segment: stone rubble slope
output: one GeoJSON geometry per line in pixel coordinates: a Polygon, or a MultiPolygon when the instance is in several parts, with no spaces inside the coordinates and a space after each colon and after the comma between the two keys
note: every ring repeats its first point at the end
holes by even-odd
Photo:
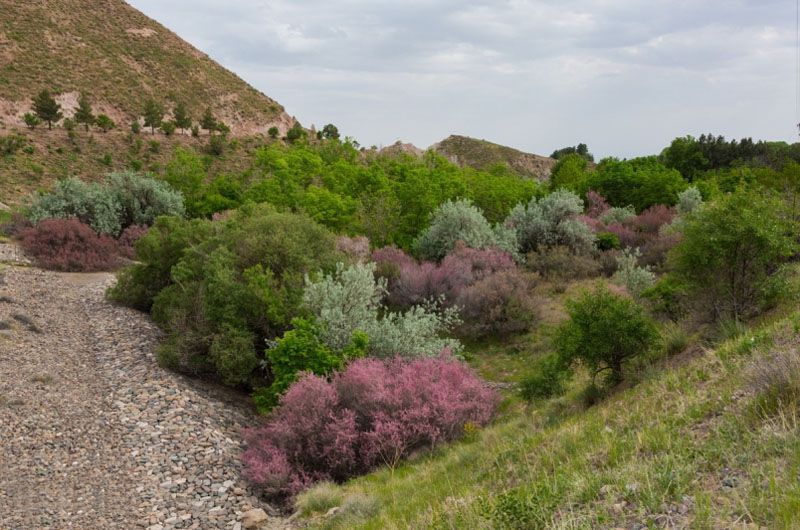
{"type": "Polygon", "coordinates": [[[108,303],[103,293],[113,280],[113,274],[68,274],[43,271],[31,267],[11,266],[0,272],[0,498],[0,530],[9,529],[193,529],[242,529],[244,513],[261,508],[271,515],[258,528],[283,529],[292,525],[260,501],[240,476],[241,428],[257,421],[243,397],[178,375],[159,367],[153,355],[160,333],[146,315],[108,303]]]}

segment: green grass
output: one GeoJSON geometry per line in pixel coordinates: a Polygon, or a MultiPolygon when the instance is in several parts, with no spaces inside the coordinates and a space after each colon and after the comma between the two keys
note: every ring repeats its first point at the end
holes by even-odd
{"type": "MultiPolygon", "coordinates": [[[[534,406],[511,406],[496,424],[475,435],[473,439],[438,449],[391,470],[380,470],[339,487],[341,498],[369,499],[375,513],[337,515],[311,520],[319,527],[384,529],[427,528],[628,528],[637,522],[653,529],[669,524],[693,529],[746,528],[747,523],[770,528],[797,528],[800,523],[800,443],[796,413],[768,419],[748,412],[757,398],[747,393],[744,376],[750,363],[771,348],[789,348],[798,338],[799,314],[792,314],[721,344],[675,368],[662,368],[642,378],[640,384],[613,394],[598,405],[585,410],[576,402],[585,380],[579,377],[566,396],[534,406]]],[[[492,374],[487,361],[478,359],[479,370],[492,374]]],[[[499,359],[497,365],[513,360],[509,357],[499,359]]]]}

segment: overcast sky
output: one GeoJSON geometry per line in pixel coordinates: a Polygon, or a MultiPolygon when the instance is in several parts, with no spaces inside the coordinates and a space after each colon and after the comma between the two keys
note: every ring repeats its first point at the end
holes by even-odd
{"type": "Polygon", "coordinates": [[[427,0],[128,0],[131,4],[165,25],[283,105],[306,126],[333,123],[365,145],[388,145],[399,139],[424,147],[451,134],[465,134],[545,155],[562,146],[585,142],[596,155],[632,156],[659,152],[675,136],[708,132],[734,137],[791,140],[797,137],[795,23],[795,0],[511,0],[507,1],[427,0]]]}

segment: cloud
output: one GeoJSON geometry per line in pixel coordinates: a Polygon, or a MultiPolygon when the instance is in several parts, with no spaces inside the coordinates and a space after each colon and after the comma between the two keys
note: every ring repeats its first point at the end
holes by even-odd
{"type": "Polygon", "coordinates": [[[629,156],[657,152],[675,136],[710,131],[732,137],[746,136],[792,140],[795,120],[794,2],[787,0],[511,0],[405,0],[303,0],[191,0],[131,0],[133,5],[172,29],[284,105],[305,124],[333,122],[366,145],[390,143],[400,138],[425,146],[452,133],[468,134],[542,153],[584,140],[599,155],[629,156]]]}

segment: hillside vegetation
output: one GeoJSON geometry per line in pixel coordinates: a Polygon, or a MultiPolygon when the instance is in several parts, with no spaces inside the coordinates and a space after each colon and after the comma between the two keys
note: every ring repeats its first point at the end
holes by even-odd
{"type": "Polygon", "coordinates": [[[483,170],[488,170],[497,165],[506,166],[519,175],[540,180],[546,180],[556,162],[554,159],[521,151],[510,147],[486,141],[458,135],[452,135],[447,138],[433,145],[432,149],[445,156],[455,163],[471,166],[483,170]]]}
{"type": "Polygon", "coordinates": [[[52,0],[29,2],[2,0],[0,4],[0,128],[21,125],[22,114],[28,111],[31,98],[44,88],[57,94],[67,116],[71,115],[80,94],[89,94],[96,108],[127,128],[131,120],[140,115],[145,99],[154,97],[170,108],[172,102],[182,101],[197,120],[208,106],[229,125],[236,134],[266,133],[270,125],[277,125],[284,131],[293,123],[278,103],[255,89],[165,28],[136,10],[122,0],[52,0]]]}

